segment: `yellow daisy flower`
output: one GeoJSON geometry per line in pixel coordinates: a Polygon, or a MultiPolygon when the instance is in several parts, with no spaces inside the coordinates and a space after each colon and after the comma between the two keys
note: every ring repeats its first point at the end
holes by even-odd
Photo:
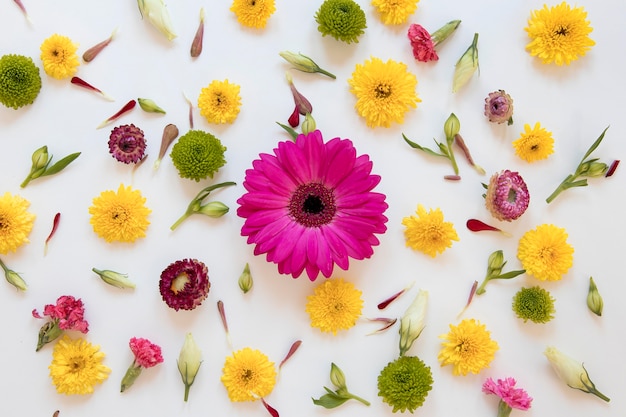
{"type": "Polygon", "coordinates": [[[319,328],[322,332],[332,332],[335,336],[338,330],[345,330],[349,329],[355,325],[357,320],[361,315],[363,305],[362,292],[356,288],[352,283],[343,281],[343,279],[329,279],[317,286],[314,291],[314,294],[307,297],[308,301],[304,310],[310,315],[311,326],[319,328]]]}
{"type": "Polygon", "coordinates": [[[416,11],[419,0],[372,0],[372,5],[376,7],[384,24],[392,24],[397,25],[406,23],[410,15],[411,15],[416,11]]]}
{"type": "Polygon", "coordinates": [[[452,246],[452,241],[460,241],[453,224],[450,222],[444,222],[443,212],[438,208],[427,212],[425,208],[420,204],[417,208],[416,212],[417,216],[412,216],[403,218],[402,223],[405,227],[404,233],[407,246],[420,251],[434,258],[438,253],[442,253],[448,248],[452,246]]]}
{"type": "Polygon", "coordinates": [[[546,280],[551,281],[560,280],[565,273],[569,270],[573,263],[573,258],[574,248],[566,242],[568,235],[564,229],[551,224],[542,224],[535,229],[527,232],[522,236],[519,242],[517,256],[526,272],[541,280],[546,280]]]}
{"type": "Polygon", "coordinates": [[[73,341],[66,335],[55,344],[52,355],[53,359],[49,366],[50,374],[53,383],[56,387],[57,392],[68,395],[79,394],[83,395],[93,393],[95,385],[99,384],[106,380],[110,371],[108,367],[102,364],[105,354],[99,350],[99,346],[90,343],[80,338],[73,341]]]}
{"type": "Polygon", "coordinates": [[[126,187],[121,183],[117,192],[110,190],[104,191],[97,197],[93,199],[93,203],[89,210],[91,217],[90,221],[96,234],[109,242],[117,241],[122,242],[133,242],[139,238],[145,237],[145,231],[150,223],[146,218],[152,211],[144,205],[146,200],[139,190],[133,190],[131,186],[126,187]]]}
{"type": "Polygon", "coordinates": [[[512,143],[515,150],[516,155],[527,162],[534,162],[540,160],[545,159],[554,152],[554,140],[552,136],[552,133],[541,127],[540,123],[536,123],[531,130],[529,123],[524,125],[524,132],[521,133],[519,138],[512,143]]]}
{"type": "Polygon", "coordinates": [[[58,34],[54,34],[42,42],[40,48],[41,52],[40,56],[43,63],[44,71],[50,76],[57,79],[62,79],[70,77],[75,74],[80,63],[77,53],[78,45],[72,42],[70,38],[58,34]]]}
{"type": "Polygon", "coordinates": [[[201,115],[205,117],[208,122],[216,124],[233,123],[239,113],[241,104],[240,89],[239,85],[231,83],[227,80],[222,81],[214,80],[206,87],[201,90],[198,100],[198,105],[201,115]]]}
{"type": "Polygon", "coordinates": [[[582,6],[572,8],[565,1],[558,5],[550,8],[546,5],[541,9],[533,11],[528,21],[528,25],[525,30],[532,41],[526,47],[530,54],[541,59],[544,64],[554,63],[560,66],[564,64],[569,65],[573,61],[584,55],[596,43],[588,36],[593,30],[590,26],[590,22],[586,20],[587,14],[582,6]]]}
{"type": "Polygon", "coordinates": [[[392,122],[403,123],[405,113],[412,108],[416,108],[421,99],[416,94],[417,79],[415,75],[409,72],[405,64],[391,59],[385,62],[378,58],[373,58],[361,64],[357,64],[351,79],[347,80],[351,88],[351,92],[356,96],[357,100],[355,107],[358,113],[366,119],[366,123],[370,127],[384,126],[389,127],[392,122]]]}
{"type": "Polygon", "coordinates": [[[15,252],[17,248],[24,244],[29,242],[28,237],[33,227],[34,221],[36,216],[26,210],[30,207],[30,202],[20,196],[6,192],[0,199],[0,254],[6,254],[10,252],[15,252]]]}
{"type": "Polygon", "coordinates": [[[276,11],[275,0],[234,0],[230,10],[235,13],[236,16],[239,23],[245,26],[253,28],[264,28],[269,18],[276,11]]]}
{"type": "Polygon", "coordinates": [[[264,353],[247,347],[238,351],[234,352],[231,356],[227,357],[223,367],[221,380],[227,390],[228,395],[230,400],[234,402],[251,401],[265,397],[271,393],[276,383],[277,372],[274,365],[264,353]]]}
{"type": "Polygon", "coordinates": [[[469,373],[477,374],[483,369],[489,366],[499,348],[498,343],[491,339],[489,332],[484,325],[474,319],[464,319],[458,326],[450,325],[450,333],[438,336],[446,341],[442,343],[442,348],[439,353],[438,358],[442,366],[449,365],[453,365],[453,375],[466,375],[469,373]]]}

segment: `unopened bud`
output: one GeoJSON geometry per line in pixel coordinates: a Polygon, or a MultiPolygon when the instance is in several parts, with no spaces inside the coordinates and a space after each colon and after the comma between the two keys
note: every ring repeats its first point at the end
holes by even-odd
{"type": "Polygon", "coordinates": [[[246,264],[243,271],[238,280],[238,284],[240,288],[243,292],[244,294],[248,292],[252,287],[253,285],[253,281],[252,276],[250,272],[249,264],[247,262],[246,264]]]}
{"type": "Polygon", "coordinates": [[[166,112],[152,100],[143,98],[138,98],[137,101],[142,110],[147,111],[145,112],[159,113],[166,114],[166,112]]]}
{"type": "Polygon", "coordinates": [[[601,316],[603,309],[603,300],[592,277],[590,277],[589,288],[587,298],[587,305],[590,310],[596,315],[601,316]]]}
{"type": "Polygon", "coordinates": [[[497,250],[492,253],[489,257],[488,262],[487,276],[490,277],[500,275],[500,274],[505,263],[504,261],[503,250],[497,250]]]}
{"type": "Polygon", "coordinates": [[[334,386],[339,390],[343,389],[347,389],[346,381],[345,376],[342,370],[338,366],[333,363],[331,363],[330,379],[334,386]]]}
{"type": "Polygon", "coordinates": [[[444,125],[444,132],[446,136],[447,140],[451,141],[460,131],[460,121],[454,113],[451,113],[444,125]]]}
{"type": "Polygon", "coordinates": [[[135,284],[128,279],[128,275],[109,270],[100,270],[95,268],[91,268],[93,272],[100,276],[103,281],[108,284],[122,289],[127,288],[135,288],[135,284]]]}
{"type": "Polygon", "coordinates": [[[581,169],[580,175],[587,177],[595,177],[604,176],[608,169],[608,165],[604,163],[600,162],[593,161],[589,161],[582,164],[581,169]]]}
{"type": "Polygon", "coordinates": [[[218,201],[214,201],[202,206],[201,206],[197,212],[208,216],[214,218],[218,218],[224,215],[229,212],[229,207],[223,203],[218,201]]]}
{"type": "Polygon", "coordinates": [[[307,134],[316,130],[316,123],[314,119],[310,113],[307,113],[304,120],[302,124],[302,133],[306,135],[307,134]]]}

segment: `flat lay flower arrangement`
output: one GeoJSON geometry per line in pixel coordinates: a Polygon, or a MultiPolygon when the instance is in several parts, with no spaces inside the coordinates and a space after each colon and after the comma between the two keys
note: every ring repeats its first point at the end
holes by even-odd
{"type": "Polygon", "coordinates": [[[89,4],[67,0],[52,5],[15,0],[2,5],[0,73],[0,265],[6,278],[1,293],[6,319],[0,358],[0,389],[7,394],[0,410],[12,414],[72,416],[139,413],[157,415],[397,415],[622,415],[625,411],[620,319],[625,316],[620,275],[623,187],[620,160],[623,156],[623,57],[617,52],[626,6],[618,2],[493,4],[487,1],[465,2],[322,0],[304,3],[268,0],[182,4],[158,0],[130,0],[121,4],[89,4]]]}

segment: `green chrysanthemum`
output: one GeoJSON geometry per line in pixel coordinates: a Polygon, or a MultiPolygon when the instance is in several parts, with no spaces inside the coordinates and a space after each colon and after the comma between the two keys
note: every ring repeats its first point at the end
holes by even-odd
{"type": "Polygon", "coordinates": [[[523,288],[517,292],[513,299],[513,309],[518,317],[525,321],[530,320],[536,323],[546,323],[553,319],[555,311],[554,304],[554,299],[548,291],[538,286],[528,288],[523,288]]]}
{"type": "Polygon", "coordinates": [[[393,408],[393,412],[410,410],[412,412],[423,404],[429,392],[432,388],[433,380],[431,370],[420,358],[413,356],[402,356],[394,361],[389,363],[381,372],[378,377],[378,395],[393,408]]]}
{"type": "Polygon", "coordinates": [[[210,133],[198,130],[191,130],[180,138],[173,147],[170,155],[174,165],[177,169],[181,178],[187,178],[195,180],[197,182],[208,177],[213,178],[213,176],[226,162],[224,155],[226,147],[222,145],[221,141],[210,133]]]}
{"type": "Polygon", "coordinates": [[[316,22],[318,23],[318,30],[323,36],[330,35],[336,39],[348,43],[354,42],[358,44],[358,37],[362,35],[366,27],[366,17],[364,12],[358,4],[352,0],[325,0],[315,15],[316,22]]]}
{"type": "Polygon", "coordinates": [[[31,58],[20,55],[11,54],[0,57],[0,102],[7,107],[11,107],[16,109],[33,103],[40,91],[42,84],[38,67],[34,63],[31,58]]]}

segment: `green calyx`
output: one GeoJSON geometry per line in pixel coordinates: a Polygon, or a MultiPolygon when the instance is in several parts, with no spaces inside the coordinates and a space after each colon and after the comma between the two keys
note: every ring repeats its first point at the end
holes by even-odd
{"type": "Polygon", "coordinates": [[[380,373],[378,377],[378,395],[388,404],[393,408],[392,412],[400,411],[404,413],[407,409],[411,412],[423,405],[429,392],[432,388],[433,380],[430,368],[419,358],[415,356],[402,356],[394,361],[389,363],[380,373]]]}
{"type": "Polygon", "coordinates": [[[538,286],[528,288],[523,288],[518,291],[513,298],[513,310],[517,316],[527,322],[529,319],[535,323],[546,323],[553,319],[555,311],[554,304],[555,300],[548,291],[538,286]]]}
{"type": "Polygon", "coordinates": [[[16,109],[33,103],[40,91],[42,84],[38,67],[34,63],[30,57],[20,55],[11,54],[0,57],[0,101],[4,106],[16,109]]]}
{"type": "Polygon", "coordinates": [[[358,44],[358,38],[364,33],[364,29],[367,28],[366,23],[366,17],[364,12],[358,4],[352,0],[325,0],[316,13],[315,19],[318,24],[318,31],[324,36],[329,35],[338,40],[348,43],[354,42],[358,44]]]}
{"type": "Polygon", "coordinates": [[[212,134],[199,130],[192,130],[179,138],[177,143],[173,147],[170,155],[174,164],[178,171],[181,178],[187,178],[195,180],[197,182],[208,177],[213,178],[213,176],[226,162],[224,154],[227,148],[222,145],[221,141],[212,134]]]}

